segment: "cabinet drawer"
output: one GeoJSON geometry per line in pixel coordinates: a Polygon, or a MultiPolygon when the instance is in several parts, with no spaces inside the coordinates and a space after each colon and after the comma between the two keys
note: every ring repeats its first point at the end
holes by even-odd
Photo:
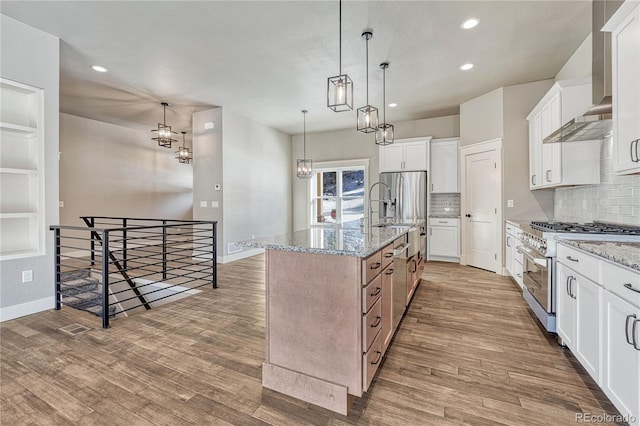
{"type": "Polygon", "coordinates": [[[373,343],[368,351],[363,356],[363,391],[366,392],[382,360],[382,350],[383,342],[382,333],[378,333],[373,343]]]}
{"type": "Polygon", "coordinates": [[[394,244],[392,243],[383,248],[381,252],[382,265],[382,269],[384,269],[390,264],[393,262],[394,250],[394,244]]]}
{"type": "Polygon", "coordinates": [[[381,330],[382,320],[381,302],[379,298],[370,310],[366,315],[363,315],[363,331],[362,335],[363,341],[363,353],[367,352],[377,334],[381,330]]]}
{"type": "Polygon", "coordinates": [[[433,226],[449,226],[453,227],[458,226],[459,220],[458,218],[430,218],[429,220],[429,224],[433,226]]]}
{"type": "Polygon", "coordinates": [[[378,275],[373,281],[363,288],[362,292],[363,308],[363,313],[367,313],[378,299],[380,298],[382,289],[382,275],[378,275]]]}
{"type": "Polygon", "coordinates": [[[362,276],[362,285],[368,284],[382,269],[382,256],[381,251],[379,251],[367,258],[362,261],[362,269],[363,267],[362,276]]]}
{"type": "Polygon", "coordinates": [[[584,252],[559,243],[557,251],[557,261],[579,273],[585,277],[595,282],[599,282],[599,261],[596,257],[584,252]]]}
{"type": "Polygon", "coordinates": [[[507,234],[515,235],[515,227],[513,225],[507,224],[506,223],[505,229],[507,234]]]}
{"type": "Polygon", "coordinates": [[[601,261],[602,273],[602,283],[605,289],[621,297],[621,298],[634,305],[640,308],[640,272],[635,271],[621,267],[606,261],[601,261]]]}

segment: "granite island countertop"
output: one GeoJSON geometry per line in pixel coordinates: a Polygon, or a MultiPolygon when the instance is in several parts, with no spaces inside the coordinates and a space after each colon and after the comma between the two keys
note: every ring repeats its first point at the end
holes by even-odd
{"type": "Polygon", "coordinates": [[[640,241],[636,242],[624,241],[626,242],[606,241],[580,240],[562,240],[561,243],[574,247],[603,258],[615,263],[640,271],[640,241]]]}
{"type": "Polygon", "coordinates": [[[321,225],[290,233],[259,238],[238,242],[240,246],[276,250],[301,252],[342,256],[367,257],[409,231],[411,225],[398,225],[383,227],[370,227],[366,228],[337,226],[325,226],[321,225]]]}

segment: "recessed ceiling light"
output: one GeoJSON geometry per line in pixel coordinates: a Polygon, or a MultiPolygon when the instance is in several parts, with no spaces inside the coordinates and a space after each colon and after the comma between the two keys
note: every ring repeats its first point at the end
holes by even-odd
{"type": "Polygon", "coordinates": [[[460,70],[467,71],[467,70],[471,70],[474,66],[475,65],[471,63],[467,63],[460,66],[460,70]]]}
{"type": "Polygon", "coordinates": [[[92,65],[91,68],[95,71],[99,72],[104,73],[108,71],[105,67],[98,65],[92,65]]]}
{"type": "Polygon", "coordinates": [[[475,18],[471,18],[465,21],[461,24],[461,28],[466,29],[471,29],[477,26],[479,22],[479,20],[475,18]]]}
{"type": "Polygon", "coordinates": [[[397,107],[399,105],[396,103],[390,103],[389,102],[388,107],[393,108],[397,107]]]}

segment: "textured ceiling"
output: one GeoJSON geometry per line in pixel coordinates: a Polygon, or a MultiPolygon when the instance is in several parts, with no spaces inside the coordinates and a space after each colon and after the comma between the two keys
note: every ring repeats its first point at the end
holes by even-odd
{"type": "MultiPolygon", "coordinates": [[[[334,113],[326,108],[326,78],[338,74],[338,1],[235,1],[155,2],[1,1],[0,12],[61,38],[61,111],[116,124],[151,129],[162,119],[161,100],[171,103],[166,119],[177,130],[190,129],[190,113],[218,105],[290,134],[302,133],[301,109],[308,108],[307,129],[311,132],[355,127],[355,112],[334,113]],[[110,69],[107,74],[98,74],[88,67],[97,63],[110,69]]],[[[552,78],[590,32],[591,7],[588,1],[347,1],[343,2],[343,70],[355,81],[355,108],[365,105],[365,43],[359,34],[367,27],[375,33],[370,43],[370,104],[382,107],[382,60],[392,63],[387,71],[387,102],[398,102],[398,108],[386,110],[388,123],[456,113],[459,104],[501,86],[552,78]],[[479,27],[464,31],[459,24],[472,15],[480,20],[479,27]],[[467,61],[476,65],[472,71],[462,72],[457,68],[467,61]]]]}

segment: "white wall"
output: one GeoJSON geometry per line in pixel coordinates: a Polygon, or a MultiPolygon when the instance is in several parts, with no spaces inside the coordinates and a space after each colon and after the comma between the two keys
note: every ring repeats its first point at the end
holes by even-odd
{"type": "MultiPolygon", "coordinates": [[[[369,176],[368,180],[370,184],[376,181],[379,173],[379,147],[375,143],[373,134],[363,134],[356,131],[354,119],[354,129],[315,133],[307,133],[306,144],[307,153],[306,157],[311,159],[315,162],[342,160],[369,159],[369,176]]],[[[437,138],[459,136],[459,116],[450,116],[393,123],[395,127],[395,138],[399,139],[426,136],[437,138]]],[[[288,169],[293,182],[293,230],[304,229],[308,224],[307,212],[308,180],[296,178],[296,160],[303,157],[302,134],[292,137],[292,152],[290,164],[288,169]]]]}
{"type": "Polygon", "coordinates": [[[11,18],[0,14],[0,76],[44,89],[44,166],[45,180],[44,193],[45,201],[44,222],[47,227],[45,245],[45,252],[43,256],[4,261],[0,262],[0,318],[4,320],[54,308],[54,279],[53,234],[47,226],[59,224],[58,209],[58,198],[59,182],[58,178],[59,116],[59,38],[23,24],[11,18]],[[33,281],[29,283],[21,283],[21,274],[22,270],[33,270],[33,281]]]}
{"type": "Polygon", "coordinates": [[[503,88],[499,88],[470,100],[460,105],[460,146],[468,145],[479,142],[482,142],[503,137],[503,88]]]}
{"type": "Polygon", "coordinates": [[[60,114],[60,200],[64,202],[64,207],[60,209],[61,224],[85,226],[78,216],[113,216],[178,219],[192,219],[192,164],[180,164],[175,157],[176,143],[172,149],[160,147],[151,138],[151,132],[124,127],[66,114],[60,114]]]}

